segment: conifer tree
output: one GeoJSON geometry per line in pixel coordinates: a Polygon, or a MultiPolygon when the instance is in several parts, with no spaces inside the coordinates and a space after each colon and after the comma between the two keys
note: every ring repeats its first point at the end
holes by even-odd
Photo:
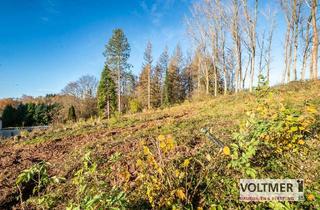
{"type": "Polygon", "coordinates": [[[76,120],[76,115],[74,106],[73,105],[69,108],[68,113],[68,120],[75,122],[76,120]]]}
{"type": "Polygon", "coordinates": [[[138,85],[136,89],[136,94],[139,102],[142,106],[144,109],[144,107],[148,107],[148,70],[146,66],[144,66],[140,74],[139,79],[138,85]]]}
{"type": "Polygon", "coordinates": [[[182,82],[183,88],[185,95],[186,98],[190,98],[195,88],[195,82],[196,80],[195,75],[196,77],[195,72],[197,71],[194,59],[189,55],[182,73],[182,82]]]}
{"type": "Polygon", "coordinates": [[[117,104],[116,87],[115,83],[111,75],[111,71],[106,64],[103,71],[102,70],[101,78],[99,83],[97,96],[98,100],[98,108],[99,114],[100,116],[110,118],[110,116],[116,109],[117,104]]]}
{"type": "Polygon", "coordinates": [[[154,69],[154,74],[152,75],[151,90],[151,100],[152,106],[156,107],[160,107],[162,104],[161,105],[162,99],[161,101],[162,87],[162,69],[158,62],[154,69]]]}
{"type": "Polygon", "coordinates": [[[123,85],[125,77],[126,74],[131,65],[128,62],[128,61],[130,54],[130,46],[126,37],[122,29],[115,29],[112,36],[106,46],[106,48],[104,53],[105,57],[106,55],[107,63],[112,71],[112,76],[115,82],[116,80],[117,82],[118,111],[120,114],[122,110],[121,107],[121,97],[123,90],[123,85]]]}
{"type": "Polygon", "coordinates": [[[170,105],[171,100],[170,99],[172,90],[171,77],[170,77],[168,69],[167,69],[165,73],[164,85],[163,90],[164,90],[163,93],[163,104],[166,106],[170,105]]]}
{"type": "Polygon", "coordinates": [[[150,41],[147,44],[144,54],[144,61],[141,73],[140,73],[138,86],[136,92],[139,101],[143,107],[147,107],[149,110],[151,107],[151,99],[153,99],[153,85],[152,76],[153,78],[152,64],[153,60],[152,55],[152,45],[150,41]]]}
{"type": "Polygon", "coordinates": [[[168,64],[169,60],[168,49],[166,46],[164,50],[160,56],[159,61],[158,63],[161,70],[161,74],[160,72],[161,78],[161,105],[168,105],[169,103],[168,87],[170,86],[168,79],[168,64]]]}
{"type": "Polygon", "coordinates": [[[150,41],[149,41],[145,50],[144,57],[145,63],[144,65],[147,72],[147,106],[149,110],[151,107],[151,84],[152,66],[152,60],[153,62],[152,53],[152,45],[150,41]]]}
{"type": "Polygon", "coordinates": [[[4,109],[2,114],[3,126],[4,127],[12,127],[16,126],[17,110],[11,105],[7,105],[4,109]]]}
{"type": "Polygon", "coordinates": [[[184,98],[185,96],[182,83],[181,73],[183,68],[182,67],[183,56],[182,53],[180,46],[178,45],[175,50],[173,55],[170,60],[165,80],[165,103],[167,104],[171,104],[181,102],[184,98]]]}

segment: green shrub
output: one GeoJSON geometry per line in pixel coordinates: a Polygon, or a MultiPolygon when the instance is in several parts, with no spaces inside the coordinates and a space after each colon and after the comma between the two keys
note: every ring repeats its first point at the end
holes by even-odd
{"type": "Polygon", "coordinates": [[[256,99],[256,104],[251,111],[247,112],[247,119],[240,124],[239,131],[234,134],[235,143],[231,144],[232,151],[230,156],[231,158],[229,166],[237,171],[241,172],[242,176],[248,176],[255,179],[258,170],[262,171],[268,164],[271,168],[273,164],[277,164],[276,160],[280,159],[285,155],[295,155],[299,152],[301,153],[305,148],[305,141],[316,137],[316,131],[318,122],[317,120],[319,116],[316,107],[307,104],[299,110],[295,109],[283,104],[275,99],[272,91],[270,91],[267,83],[263,82],[263,77],[260,77],[261,81],[255,91],[256,99]]]}
{"type": "Polygon", "coordinates": [[[134,113],[141,112],[142,108],[141,103],[136,99],[132,99],[131,101],[130,99],[129,106],[129,111],[130,113],[134,113]]]}
{"type": "Polygon", "coordinates": [[[16,180],[16,185],[18,189],[19,193],[19,198],[22,206],[23,201],[23,199],[22,201],[23,196],[27,196],[28,197],[36,195],[38,200],[37,202],[41,204],[44,204],[42,203],[49,200],[44,200],[45,196],[41,198],[40,193],[40,192],[50,184],[57,184],[61,182],[64,178],[54,176],[50,177],[47,172],[48,168],[51,164],[44,161],[38,162],[40,163],[35,164],[28,169],[22,171],[22,172],[18,177],[16,180]],[[23,195],[24,189],[22,188],[32,188],[25,191],[30,191],[30,189],[32,193],[31,195],[23,195]]]}
{"type": "MultiPolygon", "coordinates": [[[[74,196],[69,202],[67,210],[86,209],[84,210],[99,209],[125,209],[126,205],[126,194],[116,186],[111,186],[111,184],[105,181],[105,174],[97,172],[97,163],[93,161],[91,157],[91,153],[87,152],[83,158],[83,164],[81,168],[75,173],[73,180],[73,184],[76,188],[76,192],[74,196]]],[[[111,157],[112,161],[116,161],[116,158],[112,158],[111,157]]]]}

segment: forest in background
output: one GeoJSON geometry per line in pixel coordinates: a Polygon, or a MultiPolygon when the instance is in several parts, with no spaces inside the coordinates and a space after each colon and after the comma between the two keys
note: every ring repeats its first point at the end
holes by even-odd
{"type": "MultiPolygon", "coordinates": [[[[159,58],[154,59],[151,40],[146,45],[141,73],[137,76],[132,73],[132,66],[128,61],[130,54],[130,43],[122,29],[115,29],[113,33],[105,47],[104,55],[106,59],[104,68],[99,80],[93,76],[87,75],[80,77],[78,81],[70,82],[60,93],[34,98],[26,95],[19,99],[0,99],[0,110],[5,125],[10,126],[30,125],[23,119],[12,119],[19,111],[19,107],[26,106],[30,103],[48,108],[38,108],[38,115],[44,115],[48,120],[35,120],[36,116],[32,117],[34,124],[46,124],[99,116],[108,118],[112,115],[117,115],[125,113],[134,113],[149,109],[165,107],[188,100],[198,100],[204,97],[235,93],[245,90],[252,91],[257,83],[259,77],[263,76],[270,85],[271,69],[274,34],[276,27],[285,27],[286,31],[281,38],[283,42],[284,67],[282,71],[282,83],[299,80],[318,79],[318,0],[305,0],[280,0],[269,5],[257,0],[232,0],[228,1],[212,0],[198,0],[190,6],[191,15],[186,20],[186,30],[193,49],[186,55],[180,45],[174,46],[163,46],[163,51],[159,58]],[[280,13],[283,18],[286,26],[278,26],[276,17],[280,13]],[[174,49],[172,55],[169,54],[169,48],[174,49]],[[74,115],[70,117],[70,113],[74,110],[74,115]],[[280,7],[279,11],[272,9],[280,7]],[[49,109],[52,105],[55,109],[49,109]]],[[[34,111],[30,110],[26,115],[33,115],[34,111]]]]}
{"type": "Polygon", "coordinates": [[[115,29],[105,46],[105,62],[99,80],[93,76],[86,75],[66,85],[60,93],[39,97],[24,96],[19,99],[4,99],[0,101],[0,108],[3,118],[10,113],[18,118],[9,126],[19,126],[52,123],[46,130],[23,131],[17,136],[0,140],[0,209],[64,209],[69,210],[116,209],[185,209],[210,210],[233,209],[320,209],[320,81],[318,77],[318,0],[280,0],[274,2],[284,20],[285,25],[279,25],[273,9],[267,9],[266,1],[250,0],[198,0],[191,7],[191,14],[186,20],[187,32],[194,49],[189,53],[185,53],[180,45],[165,47],[159,58],[154,58],[154,49],[151,41],[147,42],[141,72],[137,77],[132,72],[132,66],[128,61],[131,52],[130,43],[123,29],[115,29]],[[291,201],[290,197],[281,197],[276,200],[261,202],[247,202],[241,200],[239,179],[304,179],[302,201],[291,201]],[[273,86],[271,66],[275,59],[285,65],[280,73],[283,84],[273,86]],[[283,59],[272,56],[274,39],[283,39],[283,59]],[[282,27],[286,30],[282,37],[274,37],[275,27],[282,27]],[[51,121],[44,122],[42,117],[51,121]]]}

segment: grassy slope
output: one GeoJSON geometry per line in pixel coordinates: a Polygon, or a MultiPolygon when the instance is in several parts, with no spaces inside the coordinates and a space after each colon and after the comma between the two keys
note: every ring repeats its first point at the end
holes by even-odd
{"type": "MultiPolygon", "coordinates": [[[[107,167],[104,161],[117,151],[122,155],[116,167],[112,168],[113,184],[121,184],[121,172],[126,168],[134,178],[136,174],[135,162],[141,154],[140,141],[152,142],[160,134],[172,134],[178,145],[177,154],[181,156],[191,156],[201,152],[214,155],[218,154],[213,145],[199,130],[204,127],[210,128],[213,134],[228,145],[232,140],[232,133],[238,130],[239,123],[243,120],[255,101],[254,96],[248,93],[241,93],[233,96],[222,96],[212,99],[205,99],[200,102],[189,102],[166,109],[124,116],[118,119],[113,119],[108,122],[95,120],[53,128],[43,133],[40,133],[19,141],[6,141],[0,144],[0,208],[9,207],[17,204],[14,198],[18,195],[14,183],[19,173],[33,164],[42,160],[52,163],[48,174],[61,176],[67,179],[66,183],[55,189],[55,193],[60,194],[64,198],[55,204],[57,209],[67,205],[68,197],[74,196],[74,190],[68,183],[77,169],[82,165],[81,158],[87,150],[91,149],[98,163],[98,170],[103,171],[107,167]]],[[[276,100],[290,104],[294,107],[301,107],[307,101],[320,106],[320,82],[297,83],[287,85],[274,88],[276,100]]],[[[302,175],[309,184],[319,178],[319,172],[315,170],[319,163],[319,159],[313,161],[313,169],[302,175]]]]}

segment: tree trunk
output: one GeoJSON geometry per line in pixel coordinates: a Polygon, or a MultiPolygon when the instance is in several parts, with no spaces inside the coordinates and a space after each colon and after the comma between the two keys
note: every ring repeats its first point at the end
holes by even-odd
{"type": "Polygon", "coordinates": [[[209,95],[209,73],[208,66],[205,62],[205,66],[206,78],[206,94],[209,95]]]}
{"type": "Polygon", "coordinates": [[[221,37],[223,38],[222,45],[222,51],[223,49],[222,54],[223,64],[224,80],[224,95],[228,94],[227,93],[227,76],[228,78],[227,71],[226,61],[225,50],[225,36],[221,37]]]}
{"type": "Polygon", "coordinates": [[[118,111],[120,115],[121,113],[121,71],[120,62],[120,58],[118,58],[118,111]]]}
{"type": "Polygon", "coordinates": [[[161,83],[160,90],[160,100],[161,108],[163,105],[163,92],[164,94],[163,87],[163,83],[161,83]]]}
{"type": "Polygon", "coordinates": [[[244,8],[244,12],[248,29],[249,42],[250,42],[249,46],[251,54],[250,74],[250,76],[249,91],[252,92],[253,90],[253,86],[255,70],[256,49],[256,29],[258,10],[258,0],[255,0],[254,11],[254,13],[253,18],[250,14],[249,16],[248,5],[247,0],[242,0],[244,8]]]}
{"type": "Polygon", "coordinates": [[[290,61],[288,58],[289,49],[290,35],[291,30],[290,29],[290,24],[288,20],[287,23],[287,29],[285,39],[285,66],[283,72],[282,83],[285,83],[286,79],[286,75],[287,75],[288,68],[290,61]]]}
{"type": "Polygon", "coordinates": [[[294,80],[297,80],[297,60],[298,42],[299,25],[300,9],[300,2],[299,5],[298,5],[297,0],[294,0],[293,11],[293,18],[294,26],[293,30],[294,42],[294,49],[293,62],[293,66],[294,80]],[[298,6],[298,8],[296,7],[298,6]]]}
{"type": "Polygon", "coordinates": [[[241,42],[239,34],[238,28],[237,28],[234,35],[235,43],[235,50],[236,54],[237,64],[235,75],[235,90],[236,94],[241,88],[242,74],[242,59],[241,46],[241,42]]]}
{"type": "Polygon", "coordinates": [[[152,108],[151,107],[151,67],[149,64],[147,68],[148,68],[148,91],[147,89],[148,93],[148,100],[147,98],[148,102],[148,109],[152,108]]]}
{"type": "Polygon", "coordinates": [[[261,38],[262,40],[261,39],[261,44],[258,45],[260,45],[260,49],[259,62],[259,75],[262,75],[263,69],[262,60],[263,62],[264,52],[264,47],[265,35],[265,31],[263,31],[263,34],[261,38]]]}
{"type": "MultiPolygon", "coordinates": [[[[289,60],[288,64],[287,69],[288,67],[287,72],[287,82],[290,82],[291,80],[291,73],[292,57],[292,36],[289,41],[289,47],[288,62],[289,60]]],[[[292,35],[293,37],[293,34],[292,35]]]]}
{"type": "Polygon", "coordinates": [[[271,49],[273,36],[274,26],[275,28],[275,23],[274,16],[272,16],[272,20],[270,21],[272,21],[269,33],[268,40],[267,57],[267,81],[270,86],[270,73],[271,57],[271,49]]]}
{"type": "Polygon", "coordinates": [[[200,55],[201,56],[199,53],[198,57],[199,55],[198,60],[198,71],[197,80],[197,84],[198,94],[200,94],[201,90],[201,72],[202,66],[201,61],[202,63],[201,59],[200,55]]]}
{"type": "Polygon", "coordinates": [[[255,71],[255,67],[256,49],[256,29],[258,8],[258,0],[255,0],[255,4],[254,17],[252,24],[251,32],[252,36],[251,40],[252,50],[252,58],[251,63],[252,61],[251,69],[251,73],[250,90],[252,93],[253,87],[254,77],[255,71]]]}
{"type": "Polygon", "coordinates": [[[217,73],[217,69],[218,68],[214,67],[214,96],[217,96],[218,92],[218,81],[217,83],[218,80],[217,76],[218,78],[217,73]]]}
{"type": "Polygon", "coordinates": [[[312,56],[312,70],[313,72],[312,79],[318,79],[318,36],[316,15],[317,13],[317,7],[318,1],[316,0],[312,0],[312,6],[311,10],[312,16],[313,37],[313,41],[312,56]]]}
{"type": "Polygon", "coordinates": [[[242,59],[241,44],[240,36],[238,33],[238,45],[237,47],[238,51],[237,55],[238,53],[238,60],[239,70],[238,68],[239,74],[239,89],[243,89],[244,88],[244,84],[242,84],[242,77],[243,79],[242,70],[242,59]]]}
{"type": "Polygon", "coordinates": [[[247,76],[249,68],[249,66],[251,63],[251,57],[249,54],[249,57],[245,70],[242,82],[242,89],[246,88],[245,87],[245,83],[247,76]]]}
{"type": "Polygon", "coordinates": [[[232,20],[233,18],[232,27],[232,36],[234,43],[234,51],[236,55],[236,61],[235,80],[235,90],[236,94],[241,88],[242,72],[242,67],[241,46],[241,42],[239,32],[239,24],[240,26],[239,19],[239,5],[238,0],[233,0],[233,15],[232,20]]]}
{"type": "Polygon", "coordinates": [[[311,19],[312,17],[310,16],[307,23],[306,33],[305,42],[305,46],[303,54],[303,58],[301,72],[301,80],[305,80],[306,63],[307,62],[309,46],[310,42],[310,36],[309,31],[310,33],[310,27],[311,19]]]}
{"type": "Polygon", "coordinates": [[[107,100],[107,119],[110,119],[110,102],[111,101],[107,100]]]}

